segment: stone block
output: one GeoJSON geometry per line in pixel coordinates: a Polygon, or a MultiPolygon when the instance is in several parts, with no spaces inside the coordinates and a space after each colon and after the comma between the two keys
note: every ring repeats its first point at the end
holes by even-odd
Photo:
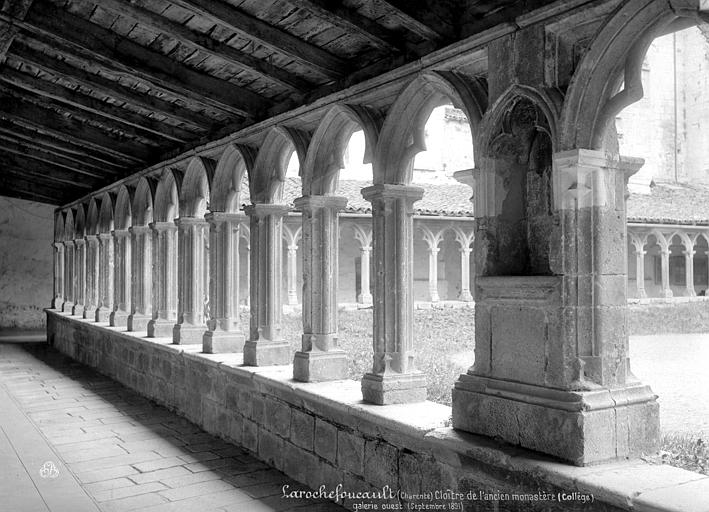
{"type": "Polygon", "coordinates": [[[239,411],[239,387],[232,384],[227,384],[225,390],[225,400],[224,404],[227,409],[233,412],[239,411]]]}
{"type": "Polygon", "coordinates": [[[268,398],[264,399],[265,426],[272,432],[284,438],[288,438],[290,433],[291,411],[290,406],[282,402],[268,398]]]}
{"type": "Polygon", "coordinates": [[[208,354],[229,353],[237,353],[242,351],[244,344],[244,337],[243,333],[234,333],[223,331],[213,331],[209,330],[203,333],[202,343],[203,347],[203,352],[208,354]]]}
{"type": "Polygon", "coordinates": [[[389,374],[383,375],[367,373],[362,380],[362,393],[364,401],[379,405],[385,405],[403,403],[421,402],[426,400],[427,395],[426,380],[423,373],[417,372],[406,374],[389,374]]]}
{"type": "Polygon", "coordinates": [[[362,475],[364,467],[364,439],[356,434],[352,434],[339,430],[337,434],[337,465],[344,470],[357,475],[362,475]]]}
{"type": "Polygon", "coordinates": [[[259,429],[258,436],[258,457],[264,462],[280,470],[283,470],[284,454],[284,440],[278,436],[264,429],[259,429]]]}
{"type": "Polygon", "coordinates": [[[421,467],[422,463],[419,457],[413,453],[402,452],[399,456],[399,471],[398,475],[399,479],[398,486],[402,493],[406,493],[412,495],[418,495],[422,490],[422,480],[421,467]]]}
{"type": "Polygon", "coordinates": [[[383,487],[387,485],[394,487],[398,484],[398,466],[399,462],[398,455],[398,450],[392,445],[381,440],[367,440],[365,444],[364,453],[364,472],[365,478],[368,482],[376,487],[383,487]]]}
{"type": "Polygon", "coordinates": [[[148,322],[147,329],[148,337],[155,338],[172,338],[173,334],[174,322],[169,320],[157,319],[159,320],[151,320],[148,322]]]}
{"type": "Polygon", "coordinates": [[[314,440],[315,418],[310,415],[294,409],[291,412],[290,439],[294,444],[309,451],[313,451],[314,440]]]}
{"type": "Polygon", "coordinates": [[[288,442],[285,442],[283,456],[283,470],[287,475],[296,480],[313,488],[319,487],[322,483],[317,481],[319,463],[318,458],[311,453],[300,448],[288,442]]]}
{"type": "Polygon", "coordinates": [[[146,315],[139,315],[135,314],[129,316],[127,320],[127,331],[140,332],[147,331],[148,324],[152,318],[146,315]]]}
{"type": "Polygon", "coordinates": [[[320,459],[316,469],[315,482],[317,485],[311,487],[318,489],[320,485],[325,485],[327,489],[334,489],[339,485],[343,484],[344,480],[344,474],[342,470],[320,459]]]}
{"type": "Polygon", "coordinates": [[[241,414],[247,418],[253,418],[253,399],[254,393],[251,391],[240,390],[239,393],[238,409],[241,414]]]}
{"type": "Polygon", "coordinates": [[[206,397],[203,397],[202,402],[202,420],[199,424],[208,432],[213,433],[218,432],[217,425],[217,404],[212,400],[206,397]]]}
{"type": "Polygon", "coordinates": [[[202,344],[203,336],[207,328],[203,325],[193,325],[185,323],[179,323],[174,325],[172,335],[174,344],[202,344]]]}
{"type": "Polygon", "coordinates": [[[319,419],[315,419],[314,448],[315,453],[334,464],[337,460],[337,451],[338,429],[331,424],[319,419]]]}
{"type": "Polygon", "coordinates": [[[127,323],[128,315],[125,311],[113,311],[109,316],[109,325],[116,327],[127,327],[127,323]]]}
{"type": "Polygon", "coordinates": [[[291,363],[291,351],[290,344],[285,341],[272,341],[260,340],[258,341],[246,341],[243,350],[244,355],[243,360],[245,366],[260,366],[287,365],[291,363]]]}
{"type": "Polygon", "coordinates": [[[265,423],[264,417],[265,411],[265,398],[261,395],[254,395],[251,400],[251,407],[252,411],[250,416],[251,420],[260,425],[264,425],[265,423]]]}
{"type": "Polygon", "coordinates": [[[242,440],[244,424],[243,417],[239,414],[235,412],[230,411],[227,416],[229,421],[227,433],[228,435],[228,439],[234,443],[239,445],[242,444],[242,440]]]}
{"type": "Polygon", "coordinates": [[[347,369],[348,361],[346,353],[342,350],[334,350],[326,352],[296,352],[293,362],[293,378],[298,381],[305,382],[319,382],[335,380],[341,380],[347,378],[347,369]]]}
{"type": "Polygon", "coordinates": [[[247,419],[243,419],[242,441],[241,443],[244,448],[254,453],[258,453],[258,431],[259,429],[257,424],[247,419]]]}

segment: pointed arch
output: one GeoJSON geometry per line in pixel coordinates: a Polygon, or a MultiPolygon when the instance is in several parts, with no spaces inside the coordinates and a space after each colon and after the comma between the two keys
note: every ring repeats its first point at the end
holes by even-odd
{"type": "Polygon", "coordinates": [[[59,242],[64,240],[65,218],[65,212],[58,211],[55,213],[54,230],[54,241],[59,242]]]}
{"type": "Polygon", "coordinates": [[[131,186],[121,185],[118,191],[116,201],[114,222],[116,230],[127,230],[132,224],[132,208],[131,204],[134,196],[135,189],[131,186]]]}
{"type": "Polygon", "coordinates": [[[74,223],[74,237],[78,239],[84,237],[86,233],[86,205],[83,203],[79,203],[76,207],[76,213],[74,223]]]}
{"type": "Polygon", "coordinates": [[[157,183],[155,179],[147,177],[142,177],[138,183],[133,198],[133,202],[131,208],[133,226],[146,226],[153,222],[153,207],[157,183]]]}
{"type": "Polygon", "coordinates": [[[407,184],[411,182],[413,161],[416,154],[425,150],[424,129],[426,120],[434,108],[449,102],[464,112],[471,127],[471,151],[475,151],[478,125],[487,107],[487,90],[485,82],[480,79],[467,77],[451,72],[428,72],[420,75],[403,90],[388,113],[381,131],[374,161],[374,183],[407,184]]]}
{"type": "Polygon", "coordinates": [[[86,235],[97,235],[99,231],[99,216],[100,198],[92,197],[89,201],[86,223],[86,235]]]}
{"type": "Polygon", "coordinates": [[[179,192],[182,175],[180,171],[173,169],[166,169],[161,176],[155,192],[154,217],[154,222],[173,222],[179,214],[179,192]]]}
{"type": "Polygon", "coordinates": [[[365,107],[354,105],[335,105],[326,113],[314,134],[305,160],[302,167],[303,195],[325,195],[334,193],[337,185],[338,172],[344,167],[343,156],[348,142],[352,134],[360,129],[364,132],[365,144],[364,163],[372,163],[382,123],[381,119],[376,113],[365,107]]]}
{"type": "Polygon", "coordinates": [[[598,33],[578,66],[569,86],[560,123],[561,131],[560,150],[581,149],[602,149],[605,132],[620,111],[643,97],[641,74],[643,59],[651,42],[681,18],[701,21],[701,0],[629,0],[621,3],[598,33]],[[624,83],[623,89],[619,91],[620,83],[624,83]]]}
{"type": "Polygon", "coordinates": [[[74,228],[75,223],[73,209],[67,209],[64,221],[65,222],[64,226],[63,241],[73,241],[75,233],[74,228]]]}
{"type": "Polygon", "coordinates": [[[114,193],[104,192],[101,196],[101,201],[99,213],[98,224],[99,233],[110,233],[114,228],[114,213],[115,195],[114,193]]]}
{"type": "Polygon", "coordinates": [[[248,197],[249,189],[244,187],[244,183],[248,185],[248,176],[252,173],[257,151],[249,146],[244,145],[230,144],[221,156],[217,164],[212,184],[211,211],[234,213],[238,212],[243,202],[242,193],[246,192],[248,197]]]}
{"type": "Polygon", "coordinates": [[[181,217],[203,217],[210,207],[210,190],[216,166],[216,162],[211,159],[203,157],[194,157],[189,161],[179,194],[179,212],[181,217]]]}
{"type": "Polygon", "coordinates": [[[307,155],[307,151],[310,140],[308,133],[293,129],[279,126],[269,130],[264,141],[259,150],[254,164],[252,173],[249,177],[251,199],[252,203],[269,203],[276,204],[282,201],[286,170],[290,154],[295,151],[301,165],[301,173],[307,155]]]}

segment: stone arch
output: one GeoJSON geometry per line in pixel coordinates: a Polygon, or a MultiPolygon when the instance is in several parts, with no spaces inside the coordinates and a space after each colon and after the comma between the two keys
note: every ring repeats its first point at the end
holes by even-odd
{"type": "Polygon", "coordinates": [[[86,207],[84,203],[79,203],[76,207],[76,212],[74,224],[74,234],[75,238],[83,238],[86,233],[86,207]]]}
{"type": "Polygon", "coordinates": [[[464,77],[452,72],[428,72],[420,75],[404,89],[398,97],[387,115],[378,141],[374,163],[374,183],[409,184],[411,180],[413,160],[416,154],[425,150],[424,129],[425,121],[435,107],[450,102],[465,113],[471,126],[473,152],[477,146],[474,142],[477,137],[477,128],[487,107],[487,88],[480,79],[464,77]]]}
{"type": "Polygon", "coordinates": [[[66,212],[65,219],[63,238],[64,241],[72,241],[75,237],[75,219],[72,208],[68,208],[66,212]]]}
{"type": "Polygon", "coordinates": [[[657,36],[672,29],[672,24],[682,18],[688,18],[700,21],[700,0],[631,0],[621,3],[596,36],[577,68],[568,88],[560,125],[562,137],[560,144],[561,151],[577,148],[590,149],[602,149],[606,129],[620,111],[643,97],[641,77],[643,59],[650,44],[657,36]],[[619,91],[621,83],[625,83],[623,89],[619,91]]]}
{"type": "Polygon", "coordinates": [[[234,213],[238,212],[243,201],[241,197],[244,180],[252,171],[256,155],[254,148],[244,145],[230,144],[221,156],[217,164],[212,183],[211,206],[211,211],[234,213]]]}
{"type": "Polygon", "coordinates": [[[181,217],[203,217],[210,207],[210,190],[215,169],[216,164],[212,159],[201,157],[194,157],[189,162],[179,194],[179,212],[181,217]]]}
{"type": "Polygon", "coordinates": [[[64,237],[65,222],[64,217],[64,212],[59,212],[55,213],[54,232],[54,241],[57,242],[63,241],[64,237]]]}
{"type": "Polygon", "coordinates": [[[121,185],[117,194],[114,219],[115,230],[127,230],[132,224],[132,209],[131,205],[135,190],[133,187],[129,187],[125,185],[121,185]]]}
{"type": "Polygon", "coordinates": [[[166,169],[162,175],[157,186],[155,194],[154,212],[153,213],[155,222],[173,222],[179,213],[179,191],[181,183],[181,172],[171,169],[166,169]]]}
{"type": "Polygon", "coordinates": [[[344,167],[343,156],[349,139],[353,133],[359,129],[363,129],[365,140],[365,150],[364,163],[372,163],[382,122],[376,114],[365,107],[353,105],[335,105],[325,115],[314,134],[304,163],[302,167],[303,195],[320,195],[333,194],[336,188],[339,171],[344,167]]]}
{"type": "Polygon", "coordinates": [[[86,235],[97,235],[99,231],[99,211],[100,201],[97,197],[92,197],[89,201],[86,222],[86,235]]]}
{"type": "Polygon", "coordinates": [[[107,192],[104,192],[101,197],[101,202],[98,220],[98,227],[99,233],[110,233],[114,228],[114,212],[115,194],[107,192]]]}
{"type": "Polygon", "coordinates": [[[249,183],[252,203],[278,203],[282,201],[283,187],[288,160],[291,153],[295,151],[301,165],[301,172],[306,159],[309,142],[309,136],[305,132],[280,126],[270,129],[255,159],[252,173],[249,177],[249,183]]]}
{"type": "Polygon", "coordinates": [[[142,177],[138,183],[133,198],[133,202],[131,207],[132,217],[132,226],[146,226],[153,222],[153,207],[156,189],[156,181],[148,177],[142,177]]]}

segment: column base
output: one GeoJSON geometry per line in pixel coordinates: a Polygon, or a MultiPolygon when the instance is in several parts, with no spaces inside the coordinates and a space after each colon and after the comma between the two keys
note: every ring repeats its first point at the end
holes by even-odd
{"type": "Polygon", "coordinates": [[[565,391],[465,374],[455,384],[452,394],[453,428],[468,432],[498,438],[510,443],[558,457],[579,466],[615,459],[629,458],[657,452],[659,448],[659,406],[650,387],[640,383],[634,383],[622,388],[585,391],[565,391]]]}
{"type": "Polygon", "coordinates": [[[58,311],[62,311],[63,301],[64,300],[57,298],[53,298],[51,308],[58,311]]]}
{"type": "Polygon", "coordinates": [[[291,348],[288,342],[282,341],[259,340],[257,341],[246,341],[243,350],[244,355],[243,360],[245,366],[260,366],[287,365],[291,363],[291,348]]]}
{"type": "Polygon", "coordinates": [[[128,316],[127,312],[118,310],[120,311],[114,311],[110,314],[109,321],[110,326],[119,327],[127,327],[127,322],[128,316]]]}
{"type": "Polygon", "coordinates": [[[218,331],[210,331],[203,332],[202,343],[204,353],[212,354],[223,353],[237,353],[242,351],[245,338],[243,332],[218,331]]]}
{"type": "Polygon", "coordinates": [[[93,320],[95,320],[95,316],[96,310],[89,305],[84,307],[83,315],[82,315],[84,319],[93,320]]]}
{"type": "Polygon", "coordinates": [[[95,316],[95,321],[99,323],[109,323],[110,317],[112,310],[107,307],[101,307],[96,309],[95,316]]]}
{"type": "Polygon", "coordinates": [[[307,351],[309,352],[296,351],[293,362],[293,376],[294,380],[304,382],[318,382],[347,379],[348,355],[342,350],[337,349],[326,351],[307,351]]]}
{"type": "Polygon", "coordinates": [[[68,313],[73,314],[72,312],[74,304],[72,302],[68,301],[62,304],[61,311],[64,312],[68,313]]]}
{"type": "Polygon", "coordinates": [[[72,309],[72,315],[75,316],[84,317],[85,308],[83,305],[79,304],[75,304],[72,309]]]}
{"type": "Polygon", "coordinates": [[[175,324],[173,320],[158,319],[156,320],[149,320],[147,327],[147,333],[148,337],[161,338],[172,338],[175,324]]]}
{"type": "Polygon", "coordinates": [[[363,400],[367,402],[379,405],[385,405],[403,403],[421,402],[426,400],[427,396],[426,381],[424,374],[420,372],[401,374],[403,373],[390,372],[392,373],[378,374],[368,373],[364,375],[361,386],[362,390],[363,400]]]}
{"type": "Polygon", "coordinates": [[[462,292],[459,296],[459,300],[463,302],[473,302],[473,298],[472,294],[468,291],[466,292],[462,292]]]}
{"type": "Polygon", "coordinates": [[[202,344],[203,336],[207,328],[206,325],[195,325],[183,323],[178,323],[173,326],[173,331],[172,335],[173,339],[173,344],[202,344]]]}
{"type": "Polygon", "coordinates": [[[127,324],[127,331],[147,331],[147,327],[149,322],[151,321],[151,317],[146,315],[132,314],[128,316],[126,326],[127,324]]]}

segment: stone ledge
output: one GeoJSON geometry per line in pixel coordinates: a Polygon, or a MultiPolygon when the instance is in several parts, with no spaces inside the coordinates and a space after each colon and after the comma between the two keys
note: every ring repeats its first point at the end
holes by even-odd
{"type": "MultiPolygon", "coordinates": [[[[242,367],[242,354],[203,354],[201,345],[173,345],[170,338],[148,338],[139,333],[122,331],[118,328],[71,316],[67,313],[47,309],[47,314],[68,323],[82,324],[91,331],[116,336],[117,347],[122,340],[164,351],[167,360],[178,354],[188,366],[202,365],[231,376],[224,385],[248,385],[247,394],[270,396],[332,425],[341,432],[349,432],[365,440],[380,440],[400,449],[402,454],[411,453],[458,476],[458,481],[482,479],[492,485],[497,482],[522,488],[556,489],[593,495],[598,509],[605,510],[652,511],[709,510],[709,477],[668,466],[654,465],[638,460],[633,460],[580,467],[567,465],[540,454],[497,442],[489,438],[456,431],[446,426],[452,413],[449,407],[429,402],[415,404],[380,406],[362,403],[360,383],[347,380],[323,383],[302,383],[292,380],[292,366],[266,367],[242,367]]],[[[204,429],[218,429],[217,423],[202,421],[204,429]]],[[[259,430],[261,436],[272,435],[259,430]]],[[[346,481],[351,478],[345,470],[346,481]]]]}

